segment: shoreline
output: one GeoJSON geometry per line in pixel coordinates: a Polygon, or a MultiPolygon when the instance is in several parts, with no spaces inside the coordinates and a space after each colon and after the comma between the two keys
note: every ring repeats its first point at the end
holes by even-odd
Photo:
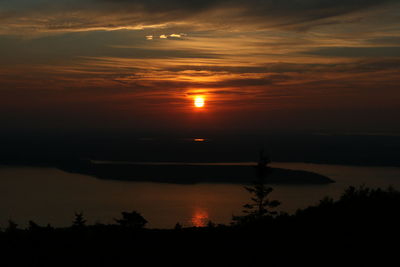
{"type": "MultiPolygon", "coordinates": [[[[84,174],[101,179],[131,181],[183,184],[214,183],[249,184],[257,180],[257,173],[254,165],[230,165],[194,163],[132,163],[95,163],[89,160],[83,160],[81,161],[71,162],[58,166],[59,169],[67,172],[84,174]]],[[[272,167],[269,175],[265,178],[267,184],[327,184],[334,183],[335,181],[323,175],[309,171],[285,169],[272,167]]]]}

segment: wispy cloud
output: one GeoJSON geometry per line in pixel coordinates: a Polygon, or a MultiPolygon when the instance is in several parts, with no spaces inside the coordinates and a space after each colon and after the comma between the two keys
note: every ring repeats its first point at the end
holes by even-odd
{"type": "Polygon", "coordinates": [[[385,8],[387,5],[396,4],[397,0],[339,0],[335,1],[327,0],[306,0],[298,1],[288,0],[242,1],[238,0],[194,1],[172,0],[166,1],[156,0],[150,1],[130,0],[88,0],[78,1],[56,0],[50,1],[46,0],[34,1],[15,0],[7,3],[1,2],[2,12],[0,13],[1,31],[9,33],[17,29],[27,32],[76,31],[157,28],[179,27],[203,29],[218,28],[224,29],[253,28],[263,29],[270,28],[288,28],[299,29],[326,24],[337,23],[341,17],[354,13],[367,11],[371,9],[385,8]]]}
{"type": "Polygon", "coordinates": [[[351,106],[366,110],[396,110],[400,96],[397,91],[400,83],[400,23],[399,19],[400,5],[396,0],[304,0],[300,1],[288,0],[243,1],[235,0],[202,1],[120,0],[40,0],[36,1],[17,0],[0,2],[0,103],[5,115],[15,102],[14,109],[40,106],[68,111],[75,100],[83,111],[86,104],[103,114],[111,110],[118,110],[119,116],[128,110],[131,114],[151,113],[151,120],[172,112],[187,114],[190,97],[200,92],[208,97],[208,105],[215,110],[228,110],[238,116],[244,116],[239,110],[247,110],[256,114],[270,114],[271,109],[284,113],[288,110],[297,110],[291,115],[318,116],[315,111],[329,107],[332,113],[341,110],[351,110],[351,106]],[[163,110],[157,116],[156,111],[163,110]]]}

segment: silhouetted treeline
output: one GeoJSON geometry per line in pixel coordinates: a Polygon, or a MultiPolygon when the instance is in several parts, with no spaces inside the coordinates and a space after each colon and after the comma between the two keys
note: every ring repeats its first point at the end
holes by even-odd
{"type": "Polygon", "coordinates": [[[230,225],[216,225],[210,222],[207,227],[183,227],[178,223],[174,229],[145,229],[147,221],[138,211],[121,213],[121,218],[115,218],[115,224],[102,224],[88,225],[82,213],[76,213],[70,227],[62,228],[55,228],[49,225],[42,227],[31,221],[27,229],[20,229],[15,222],[10,221],[8,226],[0,232],[1,258],[2,266],[78,266],[157,266],[169,264],[176,266],[283,266],[289,265],[347,266],[364,266],[371,264],[386,266],[387,261],[397,258],[400,218],[400,192],[390,188],[385,190],[361,187],[359,188],[349,187],[338,200],[324,198],[319,204],[298,211],[293,215],[265,212],[251,220],[235,221],[230,225]]]}

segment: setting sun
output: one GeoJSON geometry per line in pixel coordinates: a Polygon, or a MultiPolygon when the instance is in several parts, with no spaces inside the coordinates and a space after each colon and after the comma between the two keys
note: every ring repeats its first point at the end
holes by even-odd
{"type": "Polygon", "coordinates": [[[200,108],[204,106],[205,100],[204,102],[204,97],[200,96],[196,96],[194,100],[194,103],[195,107],[200,108]]]}

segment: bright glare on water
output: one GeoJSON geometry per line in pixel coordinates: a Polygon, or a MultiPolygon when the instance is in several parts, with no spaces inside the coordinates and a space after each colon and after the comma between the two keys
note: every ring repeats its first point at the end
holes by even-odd
{"type": "MultiPolygon", "coordinates": [[[[242,205],[248,202],[249,196],[241,185],[225,184],[208,184],[186,185],[115,181],[98,179],[84,175],[68,173],[52,168],[16,167],[0,167],[0,225],[6,225],[9,218],[25,227],[29,219],[41,224],[51,223],[56,226],[67,226],[71,224],[75,212],[83,212],[89,223],[114,223],[113,219],[118,217],[121,211],[138,210],[149,222],[148,228],[173,228],[177,222],[185,226],[205,226],[210,220],[216,223],[229,224],[232,215],[241,215],[242,205]]],[[[270,197],[283,202],[278,210],[292,212],[299,208],[303,208],[311,204],[315,204],[322,198],[327,195],[337,198],[348,185],[363,185],[386,188],[391,185],[400,190],[400,168],[380,167],[365,167],[296,163],[273,163],[273,167],[312,171],[325,175],[333,179],[337,183],[325,185],[274,185],[274,191],[270,197]]]]}

